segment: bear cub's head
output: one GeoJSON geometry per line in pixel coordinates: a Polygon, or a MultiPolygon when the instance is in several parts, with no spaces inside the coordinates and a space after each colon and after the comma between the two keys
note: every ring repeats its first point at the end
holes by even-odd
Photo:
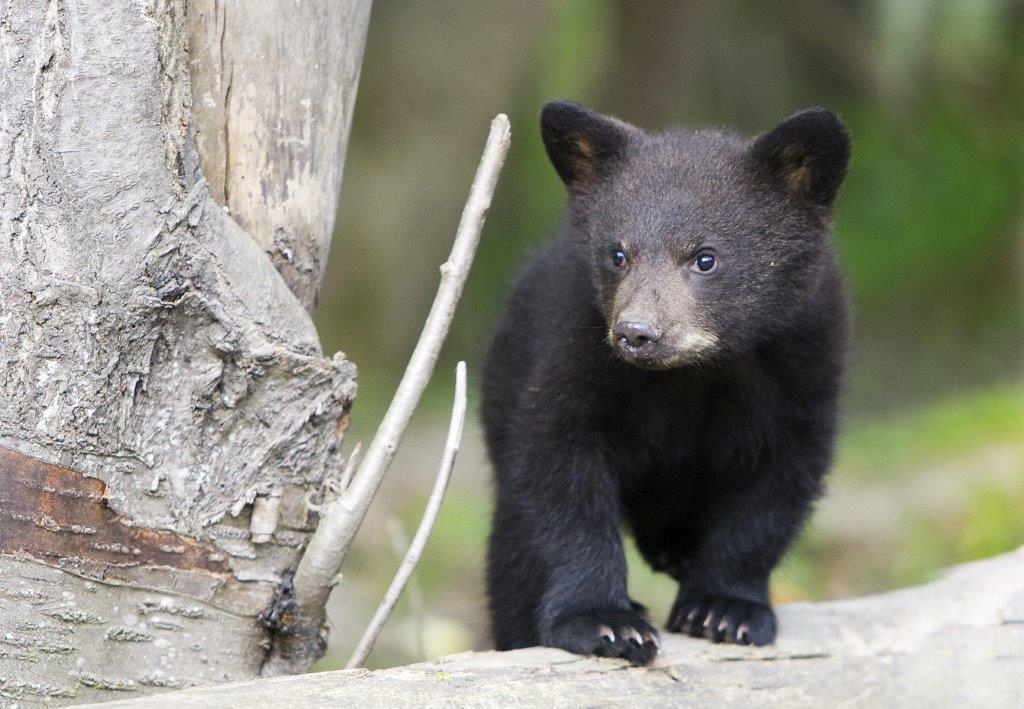
{"type": "Polygon", "coordinates": [[[626,361],[645,368],[668,369],[744,352],[798,321],[808,309],[819,305],[818,290],[830,273],[833,257],[828,237],[831,207],[844,177],[850,152],[849,136],[835,114],[820,107],[799,112],[766,133],[749,140],[723,132],[673,130],[652,134],[570,102],[553,102],[544,107],[541,119],[542,135],[548,155],[568,189],[569,215],[576,243],[589,262],[598,303],[605,317],[610,345],[626,361]]]}

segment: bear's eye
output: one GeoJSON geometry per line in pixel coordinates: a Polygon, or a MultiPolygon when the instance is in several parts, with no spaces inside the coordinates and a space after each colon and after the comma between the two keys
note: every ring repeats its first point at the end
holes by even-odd
{"type": "Polygon", "coordinates": [[[716,269],[718,263],[716,257],[711,253],[706,251],[698,254],[695,258],[690,269],[706,275],[716,269]]]}
{"type": "Polygon", "coordinates": [[[613,248],[611,252],[611,262],[614,267],[621,268],[626,262],[626,256],[624,252],[621,248],[613,248]]]}

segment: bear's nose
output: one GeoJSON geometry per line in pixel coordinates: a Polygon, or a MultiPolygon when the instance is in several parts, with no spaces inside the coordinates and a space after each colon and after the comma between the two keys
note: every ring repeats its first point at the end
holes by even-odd
{"type": "Polygon", "coordinates": [[[642,321],[621,321],[616,324],[613,333],[618,346],[631,354],[637,354],[651,348],[661,336],[660,330],[650,323],[642,321]]]}

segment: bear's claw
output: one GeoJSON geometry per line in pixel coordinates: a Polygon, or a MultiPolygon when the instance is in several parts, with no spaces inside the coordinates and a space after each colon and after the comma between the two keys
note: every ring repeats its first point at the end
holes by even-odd
{"type": "Polygon", "coordinates": [[[660,642],[657,630],[639,614],[633,611],[613,610],[592,612],[571,617],[557,624],[543,640],[543,644],[579,654],[623,658],[635,665],[645,665],[651,662],[659,652],[660,642]]]}
{"type": "Polygon", "coordinates": [[[704,637],[714,642],[725,642],[739,644],[766,645],[774,641],[776,633],[776,621],[774,613],[768,605],[750,601],[709,594],[686,593],[677,598],[666,626],[669,631],[685,633],[695,637],[704,637]]]}

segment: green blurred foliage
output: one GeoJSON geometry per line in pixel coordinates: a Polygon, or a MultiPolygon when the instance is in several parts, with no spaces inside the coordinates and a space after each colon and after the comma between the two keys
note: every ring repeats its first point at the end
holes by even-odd
{"type": "Polygon", "coordinates": [[[934,464],[963,452],[981,449],[987,446],[1024,446],[1024,382],[1014,385],[960,395],[935,402],[926,408],[908,413],[898,413],[881,420],[869,420],[847,430],[840,442],[838,467],[846,474],[867,479],[886,474],[899,474],[918,466],[934,464]]]}
{"type": "MultiPolygon", "coordinates": [[[[420,513],[445,427],[454,361],[466,358],[473,381],[509,281],[526,254],[557,228],[565,195],[540,143],[536,118],[547,99],[571,98],[654,131],[673,124],[726,126],[751,136],[807,104],[837,109],[850,128],[855,146],[849,176],[835,208],[835,227],[855,319],[842,437],[831,491],[809,528],[775,575],[772,593],[781,601],[877,591],[927,579],[944,565],[1004,551],[1024,543],[1024,142],[1024,4],[1007,0],[802,0],[771,2],[644,0],[449,0],[427,3],[375,0],[336,230],[317,320],[326,351],[344,350],[360,367],[360,391],[348,440],[369,439],[401,374],[430,304],[491,117],[505,111],[512,118],[513,143],[456,322],[421,411],[347,566],[348,593],[331,615],[338,627],[327,667],[338,662],[386,586],[395,563],[381,516],[393,509],[411,535],[420,513]]],[[[471,426],[451,491],[417,575],[427,609],[413,613],[404,600],[371,660],[376,665],[415,660],[419,655],[486,642],[481,566],[488,522],[488,473],[477,430],[471,426]],[[410,618],[423,614],[424,643],[409,642],[410,618]]],[[[666,578],[654,576],[630,550],[631,590],[661,618],[674,592],[666,578]]]]}

